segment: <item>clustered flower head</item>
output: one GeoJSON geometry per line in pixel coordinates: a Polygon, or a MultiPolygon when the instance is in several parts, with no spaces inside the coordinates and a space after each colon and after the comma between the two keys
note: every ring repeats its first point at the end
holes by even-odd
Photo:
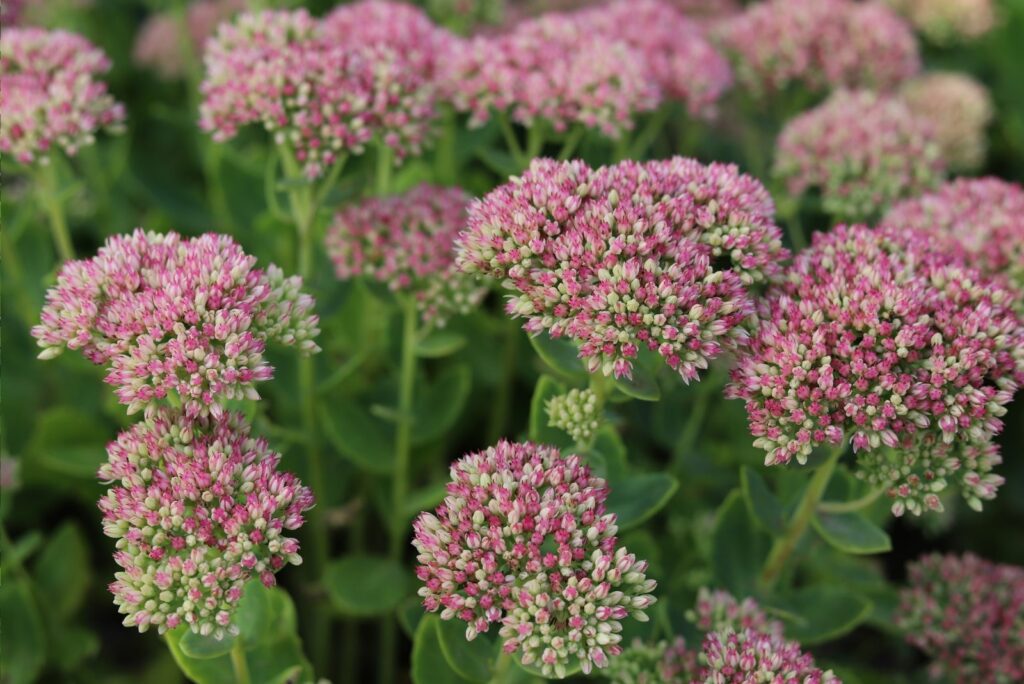
{"type": "Polygon", "coordinates": [[[222,636],[235,631],[230,618],[247,580],[256,577],[267,587],[275,585],[274,573],[287,564],[301,564],[298,541],[287,534],[303,525],[303,512],[313,506],[313,494],[292,475],[277,471],[279,456],[261,439],[252,437],[241,414],[230,413],[198,423],[163,408],[146,421],[126,431],[108,446],[108,461],[100,467],[99,478],[114,485],[99,502],[105,534],[117,540],[114,559],[120,567],[110,588],[126,625],[144,631],[153,626],[161,633],[185,623],[202,635],[222,636]]]}
{"type": "Polygon", "coordinates": [[[942,157],[953,171],[972,171],[981,166],[984,161],[987,146],[985,130],[993,117],[993,105],[987,89],[980,83],[968,75],[954,72],[933,72],[907,81],[900,90],[900,96],[914,115],[931,122],[942,157]]]}
{"type": "Polygon", "coordinates": [[[992,437],[1001,430],[1005,406],[1024,377],[1024,325],[1012,310],[1015,292],[936,251],[929,235],[900,227],[872,230],[865,226],[839,226],[830,233],[817,233],[812,247],[797,256],[786,280],[769,292],[759,305],[759,326],[748,353],[742,354],[733,373],[732,396],[744,399],[755,446],[766,450],[766,464],[803,463],[816,445],[851,442],[857,457],[857,476],[887,490],[894,515],[942,508],[938,494],[954,481],[973,509],[994,496],[1002,478],[990,472],[1001,460],[992,437]]]}
{"type": "Polygon", "coordinates": [[[606,676],[612,684],[691,684],[695,674],[699,671],[697,653],[687,648],[685,640],[681,637],[677,637],[671,642],[663,640],[653,644],[636,639],[626,648],[621,655],[611,660],[606,676]]]}
{"type": "Polygon", "coordinates": [[[40,358],[53,358],[65,348],[80,350],[91,362],[111,365],[106,379],[130,413],[165,402],[182,405],[186,416],[221,415],[224,400],[258,398],[254,384],[272,377],[272,369],[263,355],[268,340],[299,347],[304,353],[318,351],[314,339],[318,332],[312,298],[301,292],[301,278],[286,278],[276,265],[263,270],[229,237],[210,233],[190,240],[175,233],[160,234],[138,230],[129,235],[111,237],[94,258],[67,262],[58,275],[57,285],[47,293],[47,303],[32,333],[42,348],[40,358]]]}
{"type": "MultiPolygon", "coordinates": [[[[207,46],[205,57],[207,75],[202,87],[201,126],[218,141],[229,140],[245,125],[259,123],[273,136],[275,143],[288,148],[307,177],[317,178],[346,154],[359,154],[374,139],[392,149],[397,162],[420,151],[432,135],[432,123],[436,113],[434,85],[409,60],[430,50],[397,45],[403,35],[395,35],[395,43],[361,41],[347,35],[343,41],[334,33],[342,23],[336,15],[330,24],[322,24],[303,11],[266,11],[242,14],[232,23],[223,24],[207,46]]],[[[391,29],[362,25],[358,32],[385,32],[391,29]]]]}
{"type": "Polygon", "coordinates": [[[1006,276],[1020,289],[1024,291],[1024,187],[991,176],[979,179],[957,179],[947,183],[930,193],[898,203],[883,218],[882,223],[896,227],[924,231],[944,251],[958,255],[971,266],[989,275],[1006,276]]]}
{"type": "Polygon", "coordinates": [[[866,220],[900,199],[918,194],[936,185],[941,181],[945,168],[937,135],[929,121],[914,114],[901,99],[864,91],[838,91],[822,104],[796,117],[785,126],[776,142],[774,173],[786,182],[789,193],[796,196],[814,189],[820,192],[823,208],[829,214],[845,220],[866,220]]]}
{"type": "Polygon", "coordinates": [[[20,163],[29,164],[37,160],[45,161],[54,149],[73,155],[82,147],[93,143],[100,130],[118,131],[126,115],[123,106],[114,100],[99,77],[110,68],[110,62],[104,53],[81,36],[64,31],[49,31],[37,28],[5,27],[0,38],[0,120],[0,152],[11,155],[20,163]]]}
{"type": "Polygon", "coordinates": [[[646,65],[646,70],[666,97],[684,102],[690,114],[696,116],[709,116],[714,114],[717,101],[732,84],[732,72],[728,62],[711,44],[705,36],[702,28],[665,0],[616,0],[610,3],[579,12],[574,18],[583,24],[584,30],[607,36],[611,40],[620,40],[640,54],[646,65]]]}
{"type": "Polygon", "coordinates": [[[934,660],[933,673],[957,684],[980,682],[1007,684],[1024,680],[1024,568],[990,562],[969,553],[961,556],[930,554],[909,565],[909,586],[902,590],[900,608],[896,614],[899,627],[906,633],[908,641],[934,660]]]}
{"type": "Polygon", "coordinates": [[[487,291],[455,267],[455,241],[466,220],[466,209],[470,198],[461,190],[422,184],[402,195],[371,199],[344,207],[337,213],[326,238],[327,252],[334,264],[338,278],[345,280],[361,276],[383,283],[393,292],[410,294],[415,297],[425,323],[441,327],[451,315],[469,313],[482,299],[487,291]]]}
{"type": "Polygon", "coordinates": [[[483,125],[495,112],[506,113],[517,123],[532,127],[540,119],[560,133],[575,124],[616,137],[633,127],[635,113],[654,109],[660,102],[662,94],[650,74],[643,55],[625,42],[592,31],[569,14],[548,13],[521,23],[504,33],[480,36],[454,44],[444,55],[440,67],[440,87],[446,100],[450,100],[457,110],[470,113],[470,125],[483,125]]]}
{"type": "Polygon", "coordinates": [[[996,25],[996,8],[993,0],[886,0],[888,4],[905,17],[930,41],[939,45],[945,45],[961,42],[969,42],[989,32],[996,25]]]}
{"type": "Polygon", "coordinates": [[[545,676],[563,677],[577,663],[585,673],[607,666],[609,658],[621,653],[621,621],[629,616],[646,622],[645,610],[654,603],[655,581],[646,577],[647,564],[617,544],[615,515],[606,511],[607,484],[593,475],[577,455],[563,456],[554,447],[502,441],[496,447],[467,455],[452,465],[447,497],[434,513],[422,513],[414,523],[419,578],[425,585],[418,590],[427,611],[439,611],[442,619],[459,618],[467,623],[467,640],[499,623],[505,653],[520,652],[523,665],[537,664],[545,676]]]}
{"type": "Polygon", "coordinates": [[[182,35],[182,26],[171,10],[150,15],[138,30],[133,47],[133,60],[139,65],[150,68],[166,79],[182,77],[185,73],[191,56],[186,54],[184,50],[190,50],[197,56],[201,54],[203,45],[207,38],[213,34],[218,24],[245,8],[245,0],[194,0],[186,7],[185,20],[186,37],[182,35]]]}
{"type": "Polygon", "coordinates": [[[629,162],[593,170],[581,162],[534,161],[527,171],[471,205],[467,230],[461,235],[459,261],[464,270],[493,276],[518,293],[510,298],[506,309],[511,316],[527,318],[524,327],[531,335],[546,331],[553,337],[565,337],[576,343],[591,372],[627,377],[641,349],[657,353],[689,383],[711,359],[743,342],[748,334],[743,325],[753,310],[750,286],[776,276],[787,253],[782,246],[770,196],[758,181],[725,164],[704,165],[692,159],[676,158],[645,163],[629,162]]]}
{"type": "Polygon", "coordinates": [[[553,397],[547,401],[545,407],[551,426],[564,431],[578,444],[587,444],[600,425],[600,407],[596,393],[589,388],[583,389],[573,388],[565,394],[553,397]]]}
{"type": "Polygon", "coordinates": [[[920,60],[913,32],[898,15],[879,1],[858,2],[851,0],[769,0],[749,5],[743,13],[723,20],[715,30],[722,45],[733,60],[739,82],[757,96],[782,91],[797,82],[812,91],[842,88],[891,89],[920,70],[920,60]]]}

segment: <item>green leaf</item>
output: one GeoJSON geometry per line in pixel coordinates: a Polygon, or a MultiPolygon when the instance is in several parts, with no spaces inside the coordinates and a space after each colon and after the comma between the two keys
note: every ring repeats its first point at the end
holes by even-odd
{"type": "Polygon", "coordinates": [[[456,332],[448,330],[435,330],[417,343],[415,351],[417,356],[424,358],[438,358],[450,355],[464,347],[467,341],[464,336],[456,332]]]}
{"type": "Polygon", "coordinates": [[[717,512],[711,540],[711,566],[717,582],[737,596],[754,595],[759,572],[768,551],[770,538],[758,529],[747,510],[742,493],[739,489],[734,489],[725,500],[717,512]]]}
{"type": "Polygon", "coordinates": [[[868,554],[885,553],[892,549],[891,539],[884,530],[857,513],[846,513],[832,514],[820,513],[811,520],[813,525],[823,539],[838,550],[852,554],[868,554]]]}
{"type": "Polygon", "coordinates": [[[470,681],[462,677],[452,669],[442,651],[439,625],[440,619],[435,615],[429,614],[423,616],[417,627],[413,644],[411,668],[411,677],[414,684],[465,684],[470,681]]]}
{"type": "Polygon", "coordinates": [[[782,504],[768,486],[758,471],[744,465],[741,470],[741,487],[748,510],[756,523],[765,531],[775,536],[781,536],[785,529],[785,514],[782,504]]]}
{"type": "Polygon", "coordinates": [[[100,651],[100,640],[97,634],[91,630],[75,625],[63,625],[51,633],[52,641],[51,657],[56,661],[57,665],[63,672],[70,673],[82,665],[84,661],[95,656],[100,651]]]}
{"type": "Polygon", "coordinates": [[[34,579],[39,590],[39,595],[53,615],[62,620],[71,616],[79,609],[85,598],[91,580],[91,569],[87,542],[78,525],[72,522],[67,522],[59,528],[45,545],[34,565],[34,579]]]}
{"type": "Polygon", "coordinates": [[[859,594],[836,587],[828,586],[814,586],[802,590],[784,599],[782,607],[791,614],[786,629],[786,636],[807,645],[811,645],[830,641],[849,633],[869,617],[872,610],[871,602],[859,594]]]}
{"type": "Polygon", "coordinates": [[[546,331],[529,337],[530,342],[539,357],[555,372],[571,379],[576,379],[586,377],[587,371],[579,357],[577,346],[565,338],[552,338],[546,331]]]}
{"type": "Polygon", "coordinates": [[[637,526],[657,513],[671,498],[679,486],[674,477],[664,473],[649,473],[629,476],[622,480],[613,483],[607,501],[607,508],[616,514],[619,528],[624,531],[637,526]]]}
{"type": "Polygon", "coordinates": [[[466,623],[461,620],[439,620],[437,627],[442,651],[450,667],[459,675],[470,681],[479,682],[488,682],[492,675],[492,665],[498,652],[495,642],[484,635],[479,635],[472,641],[466,640],[466,623]]]}
{"type": "Polygon", "coordinates": [[[654,402],[660,400],[661,394],[655,375],[649,370],[638,363],[634,363],[631,377],[616,378],[613,382],[615,387],[622,393],[632,398],[644,401],[654,402]]]}
{"type": "Polygon", "coordinates": [[[416,393],[414,422],[412,428],[412,441],[415,446],[433,441],[445,435],[457,421],[461,415],[469,396],[472,382],[470,369],[467,365],[460,364],[446,367],[434,381],[416,393]]]}
{"type": "Polygon", "coordinates": [[[330,411],[325,405],[320,412],[321,421],[324,427],[324,433],[328,440],[340,454],[364,470],[379,474],[389,474],[393,469],[394,458],[393,443],[393,428],[388,423],[374,417],[358,403],[350,399],[344,399],[330,403],[330,411]]]}
{"type": "Polygon", "coordinates": [[[105,446],[111,437],[101,422],[93,416],[77,409],[61,405],[43,412],[39,417],[32,437],[27,449],[36,461],[52,471],[76,477],[94,479],[100,465],[106,457],[105,446]]]}
{"type": "Polygon", "coordinates": [[[202,660],[216,658],[229,654],[235,643],[235,636],[225,636],[219,639],[212,636],[203,636],[188,629],[180,640],[179,645],[183,654],[192,659],[202,660]]]}
{"type": "Polygon", "coordinates": [[[605,424],[600,427],[594,436],[592,444],[587,455],[591,465],[595,470],[596,474],[613,483],[624,479],[627,465],[627,451],[624,443],[618,433],[612,425],[605,424]]]}
{"type": "Polygon", "coordinates": [[[560,430],[549,426],[549,419],[546,407],[547,402],[552,398],[566,393],[568,388],[562,383],[549,375],[542,375],[538,380],[531,401],[529,419],[528,437],[532,442],[563,447],[571,446],[572,441],[567,434],[560,430]]]}
{"type": "Polygon", "coordinates": [[[387,558],[362,555],[353,555],[331,562],[326,569],[324,579],[329,597],[334,608],[343,614],[364,617],[384,615],[395,609],[406,595],[408,580],[406,569],[398,562],[387,558]]]}
{"type": "Polygon", "coordinates": [[[5,576],[0,589],[0,615],[3,621],[3,656],[0,660],[0,679],[6,684],[28,684],[35,682],[44,665],[46,650],[45,635],[42,622],[32,598],[29,581],[8,577],[5,568],[5,576]]]}
{"type": "Polygon", "coordinates": [[[425,610],[423,606],[422,601],[418,596],[412,596],[403,600],[396,612],[399,623],[410,639],[414,638],[418,626],[425,614],[425,610]]]}
{"type": "Polygon", "coordinates": [[[447,481],[429,485],[414,491],[409,494],[403,504],[402,508],[403,512],[408,519],[417,515],[421,512],[434,509],[444,498],[447,492],[447,481]]]}

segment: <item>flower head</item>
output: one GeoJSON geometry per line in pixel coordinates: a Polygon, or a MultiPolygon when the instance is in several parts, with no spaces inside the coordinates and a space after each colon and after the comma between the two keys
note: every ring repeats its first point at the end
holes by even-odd
{"type": "Polygon", "coordinates": [[[984,161],[987,146],[985,131],[993,116],[993,105],[986,87],[966,74],[951,72],[936,72],[923,75],[906,82],[900,90],[900,96],[914,115],[931,122],[942,157],[953,171],[970,171],[979,167],[984,161]]]}
{"type": "Polygon", "coordinates": [[[165,79],[178,78],[185,75],[188,55],[183,52],[186,48],[199,55],[207,38],[213,34],[217,25],[245,7],[245,0],[193,0],[186,9],[185,25],[188,36],[181,36],[181,25],[172,12],[166,11],[150,15],[142,25],[136,35],[133,47],[133,60],[139,65],[153,69],[165,79]]]}
{"type": "Polygon", "coordinates": [[[125,116],[124,107],[109,94],[106,84],[98,78],[111,67],[107,56],[83,37],[69,32],[27,28],[5,27],[0,38],[0,133],[0,151],[11,155],[21,163],[30,164],[38,159],[45,160],[55,148],[73,156],[82,147],[93,143],[97,132],[102,130],[117,131],[125,116]]]}
{"type": "Polygon", "coordinates": [[[662,641],[650,644],[636,639],[623,650],[622,654],[611,660],[607,675],[612,684],[690,684],[699,670],[696,652],[687,648],[685,640],[681,637],[676,637],[672,642],[662,641]]]}
{"type": "Polygon", "coordinates": [[[1024,567],[992,563],[969,553],[961,556],[932,554],[924,556],[909,566],[909,586],[902,591],[900,609],[896,614],[899,627],[906,633],[908,641],[934,660],[933,672],[957,684],[984,682],[1007,684],[1024,680],[1024,567]]]}
{"type": "Polygon", "coordinates": [[[840,680],[830,671],[823,671],[817,668],[811,655],[802,651],[799,643],[786,640],[777,635],[751,629],[735,630],[728,628],[707,634],[702,645],[702,662],[706,664],[696,682],[703,684],[747,684],[751,682],[799,682],[803,684],[840,684],[840,680]]]}
{"type": "Polygon", "coordinates": [[[585,672],[607,666],[608,658],[621,652],[621,621],[629,616],[646,621],[644,610],[654,603],[655,581],[645,577],[647,565],[616,543],[616,516],[604,510],[608,489],[604,481],[594,476],[577,455],[563,456],[554,447],[503,442],[485,451],[469,454],[452,465],[448,496],[433,514],[423,512],[414,523],[419,578],[425,585],[419,590],[428,611],[441,611],[441,619],[459,618],[467,623],[467,639],[487,631],[492,623],[500,623],[505,653],[521,652],[522,663],[538,665],[546,676],[564,677],[568,667],[578,663],[585,672]]]}
{"type": "Polygon", "coordinates": [[[66,348],[79,350],[95,364],[111,364],[106,380],[117,388],[117,395],[131,413],[162,401],[181,402],[186,416],[220,415],[225,400],[258,397],[253,383],[271,378],[272,370],[263,353],[268,340],[298,346],[305,352],[316,351],[317,317],[312,314],[313,298],[301,292],[301,278],[286,278],[276,265],[262,271],[232,238],[211,233],[190,240],[175,233],[159,234],[138,229],[132,234],[110,238],[94,258],[65,263],[58,276],[58,284],[47,293],[47,303],[32,333],[44,350],[39,356],[50,359],[66,348]]]}
{"type": "Polygon", "coordinates": [[[546,121],[557,131],[564,131],[574,124],[599,130],[609,137],[616,137],[633,126],[633,114],[656,108],[661,98],[660,90],[650,77],[644,56],[621,40],[614,40],[590,30],[570,15],[551,13],[520,23],[508,32],[492,36],[480,36],[456,44],[442,59],[440,78],[442,91],[458,110],[471,113],[471,125],[482,125],[495,111],[508,112],[513,120],[530,127],[538,120],[546,121]]]}
{"type": "Polygon", "coordinates": [[[931,42],[942,45],[971,41],[989,32],[996,25],[996,8],[993,0],[886,0],[888,4],[905,17],[931,42]]]}
{"type": "Polygon", "coordinates": [[[940,183],[945,166],[936,134],[927,120],[914,115],[901,100],[865,91],[838,91],[822,104],[796,117],[785,126],[776,143],[774,173],[786,181],[790,194],[799,195],[813,189],[820,191],[825,212],[847,220],[865,220],[901,198],[915,195],[940,183]]]}
{"type": "Polygon", "coordinates": [[[896,227],[923,231],[938,243],[938,248],[961,257],[971,266],[987,274],[1008,276],[1020,289],[1024,290],[1024,187],[993,177],[979,179],[956,179],[923,196],[898,203],[883,218],[882,223],[896,227]]]}
{"type": "Polygon", "coordinates": [[[524,328],[533,335],[547,330],[553,337],[565,336],[577,344],[591,371],[617,376],[630,375],[634,360],[643,348],[658,354],[688,382],[713,358],[746,339],[743,325],[753,308],[748,286],[777,275],[785,257],[770,197],[761,184],[728,165],[703,165],[691,159],[675,158],[642,164],[631,161],[593,171],[581,162],[535,161],[526,172],[472,205],[467,229],[460,239],[460,263],[465,270],[494,276],[518,293],[508,301],[508,313],[527,318],[524,328]]]}
{"type": "Polygon", "coordinates": [[[1015,293],[934,251],[929,236],[900,228],[872,230],[864,226],[840,226],[827,234],[816,234],[813,247],[797,255],[787,280],[770,291],[759,307],[759,326],[750,348],[736,364],[730,394],[745,400],[755,446],[765,449],[767,465],[806,460],[813,447],[850,440],[858,456],[858,475],[888,489],[895,515],[942,507],[937,494],[954,480],[971,506],[980,509],[982,500],[993,498],[1002,478],[988,472],[1000,461],[991,437],[1001,430],[1005,406],[1024,377],[1024,325],[1011,309],[1015,293]]]}
{"type": "Polygon", "coordinates": [[[600,408],[596,393],[590,389],[580,389],[574,388],[565,394],[553,397],[547,401],[545,408],[551,426],[564,431],[578,444],[587,444],[600,425],[600,408]]]}
{"type": "Polygon", "coordinates": [[[913,33],[903,20],[878,1],[858,2],[851,0],[769,0],[749,5],[744,12],[723,20],[716,31],[726,51],[732,56],[740,83],[755,94],[762,95],[784,90],[792,84],[799,83],[813,91],[842,88],[890,89],[920,70],[920,61],[913,33]]]}
{"type": "Polygon", "coordinates": [[[467,313],[481,301],[486,291],[455,268],[455,240],[465,223],[468,197],[462,190],[422,184],[402,195],[371,199],[342,208],[337,214],[326,238],[327,251],[335,266],[337,276],[342,280],[363,275],[386,285],[391,291],[412,294],[416,299],[425,322],[441,326],[452,314],[467,313]]]}
{"type": "Polygon", "coordinates": [[[313,506],[313,495],[293,475],[277,471],[279,457],[262,439],[251,437],[242,415],[229,413],[220,418],[196,423],[167,409],[124,432],[108,446],[108,460],[99,470],[100,479],[114,484],[98,504],[103,514],[105,534],[117,540],[114,559],[121,568],[110,587],[126,625],[144,631],[153,626],[161,632],[185,623],[202,635],[232,633],[231,617],[246,581],[257,576],[267,587],[275,583],[274,573],[286,565],[301,563],[298,541],[287,534],[303,525],[303,512],[313,506]]]}

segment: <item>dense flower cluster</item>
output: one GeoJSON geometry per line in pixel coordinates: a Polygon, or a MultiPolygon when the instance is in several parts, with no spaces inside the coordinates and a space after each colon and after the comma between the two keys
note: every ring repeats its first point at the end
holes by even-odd
{"type": "Polygon", "coordinates": [[[822,104],[796,117],[785,126],[776,143],[774,173],[787,182],[788,191],[795,196],[816,188],[821,194],[823,207],[827,213],[845,220],[863,220],[871,217],[897,200],[917,194],[939,183],[946,168],[935,132],[926,119],[915,116],[902,100],[866,91],[838,91],[822,104]]]}
{"type": "Polygon", "coordinates": [[[109,459],[99,470],[100,479],[115,484],[98,503],[104,518],[104,533],[118,541],[114,559],[121,568],[110,587],[126,625],[144,631],[153,626],[161,632],[185,623],[202,635],[231,633],[230,616],[246,582],[256,576],[267,586],[275,585],[274,573],[288,563],[300,564],[299,541],[286,535],[303,524],[303,512],[313,505],[313,496],[293,475],[277,471],[279,456],[261,439],[251,437],[242,415],[229,413],[199,425],[166,409],[121,434],[108,448],[109,459]]]}
{"type": "Polygon", "coordinates": [[[605,36],[612,40],[620,40],[643,56],[647,71],[655,81],[665,97],[682,101],[692,116],[707,116],[714,113],[716,102],[732,83],[732,72],[727,60],[717,52],[705,36],[702,28],[664,0],[616,0],[610,3],[580,12],[576,17],[586,30],[605,36]]]}
{"type": "Polygon", "coordinates": [[[695,674],[699,671],[697,653],[687,648],[685,640],[681,637],[676,637],[672,642],[662,641],[652,644],[637,640],[626,647],[621,655],[611,661],[607,674],[609,681],[613,684],[691,684],[695,674]]]}
{"type": "Polygon", "coordinates": [[[993,563],[971,554],[961,556],[930,554],[909,565],[909,586],[902,591],[900,610],[896,613],[899,627],[906,633],[908,641],[934,659],[933,672],[947,680],[959,684],[982,682],[1008,684],[1024,680],[1024,568],[993,563]]]}
{"type": "Polygon", "coordinates": [[[110,68],[110,62],[104,53],[84,38],[72,33],[31,28],[4,28],[0,40],[0,151],[27,165],[38,159],[45,160],[55,148],[73,156],[82,146],[92,144],[96,133],[104,129],[117,131],[125,116],[124,107],[115,101],[99,77],[110,68]]]}
{"type": "Polygon", "coordinates": [[[1024,325],[1013,311],[1014,293],[977,272],[934,255],[929,235],[900,228],[874,230],[861,226],[840,226],[828,234],[816,234],[813,247],[798,255],[786,281],[771,291],[759,306],[760,324],[749,353],[742,355],[733,373],[732,396],[744,398],[755,445],[767,451],[766,464],[804,462],[814,446],[851,441],[858,457],[858,475],[888,490],[894,515],[942,507],[937,494],[954,480],[972,508],[993,497],[1002,479],[989,471],[1001,461],[991,438],[1003,427],[1000,418],[1024,374],[1024,325]]]}
{"type": "Polygon", "coordinates": [[[178,78],[185,75],[190,60],[198,57],[207,38],[213,34],[218,24],[245,8],[245,0],[194,0],[186,7],[184,25],[188,35],[182,35],[182,25],[171,10],[150,15],[139,29],[133,45],[133,59],[138,64],[152,69],[165,78],[178,78]],[[187,49],[191,51],[192,55],[186,54],[187,49]]]}
{"type": "Polygon", "coordinates": [[[969,265],[987,274],[1008,276],[1020,289],[1024,290],[1024,187],[993,177],[978,179],[958,179],[945,184],[931,193],[898,203],[884,216],[882,223],[901,228],[912,228],[929,234],[942,250],[962,256],[969,265]]]}
{"type": "Polygon", "coordinates": [[[570,15],[549,13],[537,18],[524,21],[508,31],[495,35],[483,35],[456,44],[442,58],[440,82],[443,93],[459,111],[470,112],[470,125],[482,125],[495,112],[508,112],[513,121],[529,126],[540,120],[546,121],[557,131],[564,131],[574,124],[599,130],[612,138],[633,127],[634,113],[653,109],[660,103],[660,91],[648,73],[644,56],[624,42],[591,31],[570,15]]]}
{"type": "Polygon", "coordinates": [[[590,389],[578,389],[574,388],[565,394],[553,397],[547,401],[545,407],[551,426],[564,431],[578,444],[587,444],[600,425],[600,408],[596,393],[590,389]]]}
{"type": "Polygon", "coordinates": [[[753,598],[747,597],[739,601],[731,594],[723,590],[711,590],[703,586],[699,591],[694,610],[688,613],[687,617],[703,632],[712,632],[726,630],[740,631],[749,629],[755,631],[781,634],[783,630],[782,623],[770,619],[753,598]]]}
{"type": "MultiPolygon", "coordinates": [[[[241,14],[233,23],[223,24],[208,45],[204,59],[208,73],[202,87],[201,126],[218,141],[229,140],[244,126],[258,122],[272,135],[276,143],[289,149],[307,177],[317,178],[347,153],[361,153],[374,138],[392,150],[397,160],[419,152],[430,137],[436,111],[434,86],[407,58],[428,54],[433,47],[364,42],[352,39],[340,40],[304,10],[268,11],[241,14]]],[[[358,32],[393,37],[396,44],[409,37],[390,28],[361,25],[358,32]]],[[[336,15],[330,24],[336,32],[343,23],[336,15]]]]}
{"type": "Polygon", "coordinates": [[[942,45],[973,40],[983,35],[992,29],[996,22],[996,8],[993,0],[886,0],[886,2],[904,16],[931,42],[942,45]]]}
{"type": "Polygon", "coordinates": [[[520,652],[523,664],[536,664],[546,676],[564,677],[569,667],[579,664],[585,673],[607,665],[609,657],[621,653],[621,621],[629,616],[646,621],[644,610],[656,601],[651,593],[657,584],[645,576],[647,564],[616,543],[616,516],[604,510],[608,489],[604,481],[594,476],[577,455],[563,456],[554,447],[503,442],[485,451],[469,454],[452,465],[447,497],[434,514],[422,513],[414,524],[419,579],[425,584],[419,591],[428,611],[441,611],[441,619],[459,618],[467,623],[467,639],[487,631],[492,623],[499,623],[505,653],[520,652]]]}
{"type": "Polygon", "coordinates": [[[740,83],[755,94],[767,94],[783,90],[796,82],[810,89],[860,88],[891,89],[920,69],[920,60],[914,35],[902,19],[878,1],[858,2],[851,0],[769,0],[749,5],[743,13],[727,19],[718,26],[717,33],[723,45],[732,57],[740,83]]]}
{"type": "Polygon", "coordinates": [[[659,354],[685,381],[695,380],[708,361],[747,338],[743,325],[754,308],[748,286],[777,275],[787,254],[781,243],[770,196],[759,182],[727,164],[708,165],[679,157],[645,164],[629,162],[594,170],[579,162],[534,161],[527,171],[471,206],[468,227],[460,239],[460,263],[465,270],[494,276],[519,293],[508,301],[507,312],[527,319],[524,328],[533,335],[547,330],[553,337],[566,337],[576,342],[591,371],[618,376],[630,375],[634,359],[643,348],[659,354]]]}
{"type": "Polygon", "coordinates": [[[327,252],[335,266],[337,276],[342,280],[364,276],[385,284],[392,292],[409,293],[415,296],[425,323],[441,326],[451,315],[467,313],[481,301],[487,290],[456,269],[454,242],[466,221],[466,208],[470,198],[461,190],[422,184],[402,195],[371,199],[344,207],[338,212],[326,238],[327,252]]]}
{"type": "Polygon", "coordinates": [[[987,145],[985,129],[993,117],[993,105],[987,89],[980,83],[968,75],[954,72],[936,72],[923,75],[906,82],[901,89],[900,96],[913,114],[931,123],[942,157],[952,171],[971,171],[980,167],[984,160],[987,145]]]}
{"type": "Polygon", "coordinates": [[[312,314],[313,299],[301,292],[301,278],[286,278],[275,265],[264,271],[230,237],[213,234],[187,239],[175,233],[160,234],[138,230],[130,235],[112,237],[94,258],[67,262],[59,272],[57,286],[49,291],[40,324],[31,331],[43,349],[40,358],[52,358],[66,348],[78,350],[96,364],[110,364],[107,382],[117,387],[117,395],[131,413],[162,402],[181,403],[186,416],[220,415],[225,400],[258,397],[253,384],[271,377],[272,371],[263,354],[268,340],[297,346],[305,352],[316,351],[317,317],[312,314]]]}
{"type": "Polygon", "coordinates": [[[773,634],[749,629],[738,631],[727,629],[720,632],[712,632],[707,635],[702,646],[702,662],[707,664],[701,671],[699,682],[703,684],[747,684],[751,682],[799,682],[803,684],[840,684],[840,680],[830,671],[823,671],[816,667],[813,657],[803,651],[797,642],[788,641],[773,634]]]}

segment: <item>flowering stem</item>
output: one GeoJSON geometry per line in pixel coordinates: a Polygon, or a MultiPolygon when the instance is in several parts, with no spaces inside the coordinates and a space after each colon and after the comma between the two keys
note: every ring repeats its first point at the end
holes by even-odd
{"type": "Polygon", "coordinates": [[[382,141],[380,141],[377,147],[375,183],[375,194],[378,196],[384,196],[389,194],[391,186],[392,170],[394,163],[394,156],[392,148],[382,141]]]}
{"type": "Polygon", "coordinates": [[[581,126],[576,126],[567,136],[558,155],[558,160],[568,160],[576,149],[584,136],[586,130],[581,126]]]}
{"type": "Polygon", "coordinates": [[[869,506],[877,500],[887,489],[887,487],[879,487],[856,499],[843,502],[826,501],[822,502],[818,505],[818,511],[824,513],[845,513],[858,511],[869,506]]]}
{"type": "Polygon", "coordinates": [[[697,384],[696,395],[688,417],[675,449],[674,460],[676,468],[680,468],[685,460],[691,453],[703,424],[711,398],[721,386],[726,374],[725,368],[716,365],[707,376],[697,384]]]}
{"type": "Polygon", "coordinates": [[[508,672],[512,664],[511,656],[502,649],[501,649],[495,661],[493,668],[494,675],[491,680],[491,684],[503,684],[507,677],[508,672]]]}
{"type": "Polygon", "coordinates": [[[650,147],[655,141],[668,119],[670,112],[670,108],[667,104],[661,106],[650,115],[644,127],[634,139],[628,153],[630,159],[641,159],[647,152],[650,147]]]}
{"type": "Polygon", "coordinates": [[[517,322],[509,319],[502,319],[503,328],[501,335],[503,343],[502,361],[500,383],[492,408],[488,428],[488,444],[494,444],[505,435],[505,430],[508,418],[513,390],[515,385],[520,329],[517,322]]]}
{"type": "Polygon", "coordinates": [[[770,588],[777,580],[810,523],[826,490],[828,484],[841,456],[846,450],[845,438],[834,447],[825,460],[815,472],[794,514],[782,536],[775,541],[764,564],[760,579],[765,588],[770,588]]]}
{"type": "Polygon", "coordinates": [[[239,637],[235,639],[230,652],[230,658],[236,684],[251,684],[251,679],[245,654],[243,643],[243,639],[239,637]]]}
{"type": "Polygon", "coordinates": [[[72,260],[75,256],[59,192],[59,182],[55,162],[51,160],[50,163],[41,164],[37,176],[37,190],[40,203],[45,208],[49,221],[51,231],[58,254],[62,261],[72,260]]]}
{"type": "Polygon", "coordinates": [[[799,211],[799,202],[795,199],[791,197],[785,196],[779,193],[780,199],[777,205],[777,213],[784,223],[794,251],[801,251],[807,247],[807,240],[800,222],[799,211]]]}
{"type": "Polygon", "coordinates": [[[506,113],[502,110],[497,116],[506,143],[511,153],[518,168],[525,169],[528,163],[524,153],[506,113]]]}

